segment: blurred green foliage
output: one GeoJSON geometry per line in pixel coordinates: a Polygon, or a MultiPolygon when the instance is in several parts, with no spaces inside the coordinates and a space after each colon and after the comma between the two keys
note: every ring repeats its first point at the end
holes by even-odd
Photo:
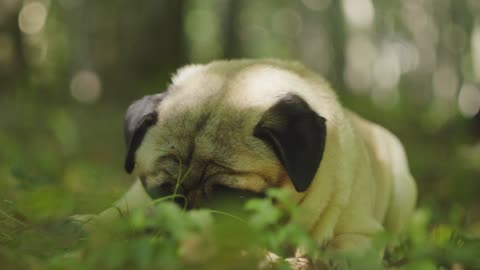
{"type": "MultiPolygon", "coordinates": [[[[113,269],[133,267],[147,269],[161,263],[180,268],[178,244],[184,237],[153,237],[139,233],[148,221],[134,215],[110,233],[85,238],[59,221],[71,214],[98,212],[108,206],[126,190],[132,181],[122,170],[123,148],[123,115],[129,103],[145,94],[163,91],[175,69],[184,64],[224,58],[248,58],[272,57],[299,61],[327,78],[345,105],[396,133],[406,147],[411,168],[419,187],[419,210],[416,214],[404,245],[391,254],[390,263],[406,261],[400,269],[478,269],[480,226],[480,114],[480,2],[476,0],[304,0],[300,1],[210,0],[158,1],[27,0],[0,0],[0,265],[5,269],[95,268],[100,266],[113,269]]],[[[259,241],[256,232],[241,232],[237,243],[261,246],[284,252],[284,238],[307,242],[298,228],[266,226],[283,214],[272,208],[268,201],[253,201],[248,204],[253,213],[251,225],[265,234],[259,241]],[[256,221],[254,212],[263,213],[256,221]]],[[[195,231],[212,218],[212,212],[184,213],[168,206],[158,208],[160,216],[173,212],[178,219],[171,219],[186,232],[195,231]]],[[[229,256],[215,258],[228,265],[228,259],[243,265],[233,250],[229,256]]],[[[238,246],[214,243],[217,249],[238,250],[238,246]]],[[[237,230],[239,226],[220,222],[217,226],[237,230]]],[[[176,233],[163,223],[162,234],[176,233]]],[[[217,237],[229,233],[218,230],[217,237]]]]}

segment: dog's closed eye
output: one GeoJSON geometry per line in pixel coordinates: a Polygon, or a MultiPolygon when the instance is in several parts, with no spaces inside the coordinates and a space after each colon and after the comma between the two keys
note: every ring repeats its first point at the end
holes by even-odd
{"type": "Polygon", "coordinates": [[[239,189],[237,189],[223,185],[222,185],[217,184],[212,187],[212,196],[218,197],[233,198],[238,198],[244,200],[246,200],[252,198],[264,197],[264,193],[262,192],[259,193],[251,191],[239,189]]]}

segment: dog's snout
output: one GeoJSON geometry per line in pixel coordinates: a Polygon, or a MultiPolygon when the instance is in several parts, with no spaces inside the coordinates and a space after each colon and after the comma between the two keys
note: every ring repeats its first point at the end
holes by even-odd
{"type": "Polygon", "coordinates": [[[162,183],[164,184],[152,185],[148,185],[144,184],[145,189],[149,196],[154,200],[167,196],[171,194],[173,189],[172,188],[173,184],[172,186],[170,183],[162,183]]]}
{"type": "Polygon", "coordinates": [[[152,185],[147,185],[143,180],[142,182],[144,187],[149,196],[154,200],[163,198],[169,196],[176,197],[177,193],[179,197],[183,196],[183,189],[181,186],[177,187],[172,183],[166,182],[168,183],[164,183],[152,185]]]}

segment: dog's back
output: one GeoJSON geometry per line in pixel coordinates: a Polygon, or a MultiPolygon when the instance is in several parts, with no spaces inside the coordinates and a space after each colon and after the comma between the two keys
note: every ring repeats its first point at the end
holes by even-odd
{"type": "Polygon", "coordinates": [[[349,111],[349,115],[353,125],[361,136],[369,154],[376,181],[376,186],[385,192],[377,192],[377,198],[375,199],[374,212],[377,219],[382,222],[387,232],[397,233],[403,230],[411,215],[414,209],[416,200],[416,188],[414,180],[410,172],[404,148],[396,136],[386,129],[359,116],[349,111]]]}

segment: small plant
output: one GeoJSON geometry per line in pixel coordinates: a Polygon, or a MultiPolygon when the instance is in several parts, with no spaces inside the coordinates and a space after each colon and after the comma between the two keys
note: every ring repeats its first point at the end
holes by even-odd
{"type": "Polygon", "coordinates": [[[0,213],[0,262],[3,269],[188,269],[256,269],[260,266],[279,269],[290,269],[290,265],[282,259],[295,256],[298,247],[314,268],[327,264],[330,269],[480,269],[480,242],[458,227],[446,224],[433,226],[430,213],[427,209],[418,209],[403,241],[395,248],[387,251],[383,263],[379,263],[379,253],[389,236],[379,236],[372,251],[362,256],[340,256],[322,251],[302,226],[291,221],[302,214],[292,201],[288,192],[276,188],[266,191],[266,198],[249,199],[239,212],[233,204],[232,210],[204,209],[186,211],[170,200],[181,194],[175,194],[158,199],[149,207],[125,213],[122,218],[108,224],[102,224],[90,234],[83,233],[78,225],[62,221],[30,222],[17,216],[12,204],[3,203],[0,213]],[[265,261],[268,251],[278,255],[277,263],[268,265],[265,261]]]}

